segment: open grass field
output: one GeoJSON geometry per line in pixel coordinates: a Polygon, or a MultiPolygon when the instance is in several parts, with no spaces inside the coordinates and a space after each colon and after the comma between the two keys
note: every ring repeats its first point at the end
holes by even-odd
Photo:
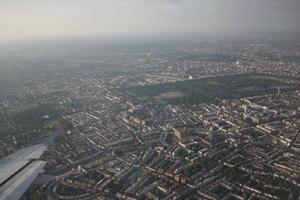
{"type": "Polygon", "coordinates": [[[173,104],[183,104],[206,103],[211,102],[217,99],[239,98],[273,93],[277,92],[278,86],[283,91],[300,89],[300,84],[296,84],[296,80],[294,80],[287,78],[261,74],[240,74],[236,75],[233,75],[214,77],[199,79],[182,81],[153,85],[133,87],[122,89],[122,93],[130,99],[131,99],[135,102],[147,102],[173,104]]]}

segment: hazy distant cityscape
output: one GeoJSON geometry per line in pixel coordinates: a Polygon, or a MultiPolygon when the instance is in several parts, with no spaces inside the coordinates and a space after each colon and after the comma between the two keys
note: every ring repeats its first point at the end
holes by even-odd
{"type": "Polygon", "coordinates": [[[22,199],[150,199],[154,200],[165,199],[254,200],[275,199],[298,200],[300,195],[300,41],[299,34],[280,35],[281,34],[248,37],[212,38],[188,40],[121,41],[117,42],[92,40],[85,42],[68,41],[63,44],[53,43],[17,46],[9,48],[0,48],[0,158],[31,145],[38,144],[55,133],[54,144],[42,155],[41,160],[46,161],[45,171],[29,188],[22,199]]]}

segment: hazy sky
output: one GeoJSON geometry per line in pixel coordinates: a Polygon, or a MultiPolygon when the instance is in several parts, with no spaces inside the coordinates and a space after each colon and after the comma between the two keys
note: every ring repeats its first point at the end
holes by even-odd
{"type": "Polygon", "coordinates": [[[0,0],[0,40],[29,39],[35,38],[68,37],[73,37],[89,35],[99,36],[104,35],[134,35],[180,33],[206,33],[210,32],[221,33],[231,33],[253,31],[284,30],[300,30],[300,0],[0,0]]]}

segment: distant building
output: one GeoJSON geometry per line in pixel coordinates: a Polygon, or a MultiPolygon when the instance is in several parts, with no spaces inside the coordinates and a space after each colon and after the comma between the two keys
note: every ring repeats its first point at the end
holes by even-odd
{"type": "Polygon", "coordinates": [[[174,128],[173,131],[174,129],[174,133],[176,137],[181,139],[188,136],[188,129],[186,128],[174,128]]]}
{"type": "Polygon", "coordinates": [[[132,117],[132,120],[136,123],[141,125],[145,125],[146,124],[145,120],[143,120],[137,117],[132,117]]]}
{"type": "Polygon", "coordinates": [[[209,142],[213,142],[214,140],[214,132],[211,126],[210,129],[208,133],[208,138],[209,142]]]}

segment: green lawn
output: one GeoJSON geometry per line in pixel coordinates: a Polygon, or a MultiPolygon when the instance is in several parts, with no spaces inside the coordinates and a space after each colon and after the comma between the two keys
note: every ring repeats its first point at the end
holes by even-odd
{"type": "Polygon", "coordinates": [[[232,75],[199,79],[193,80],[188,80],[162,84],[145,86],[132,87],[124,89],[121,92],[135,102],[148,102],[174,104],[189,104],[206,103],[211,102],[217,99],[239,98],[272,93],[276,93],[279,86],[284,90],[296,90],[300,88],[299,85],[290,85],[286,82],[290,79],[275,76],[258,74],[240,74],[238,75],[232,75]]]}

